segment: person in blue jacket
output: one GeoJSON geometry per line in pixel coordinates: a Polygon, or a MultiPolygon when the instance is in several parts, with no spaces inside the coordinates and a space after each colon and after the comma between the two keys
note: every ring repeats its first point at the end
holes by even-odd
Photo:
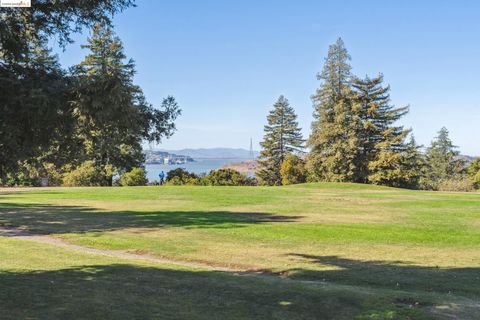
{"type": "Polygon", "coordinates": [[[162,185],[164,184],[165,175],[164,171],[161,171],[159,174],[159,184],[162,185]]]}

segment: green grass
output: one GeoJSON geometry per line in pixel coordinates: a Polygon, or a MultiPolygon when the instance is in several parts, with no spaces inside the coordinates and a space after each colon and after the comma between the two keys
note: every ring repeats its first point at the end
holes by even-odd
{"type": "Polygon", "coordinates": [[[367,291],[359,292],[355,288],[326,285],[308,285],[273,279],[259,279],[243,276],[235,276],[225,273],[140,263],[126,263],[121,260],[93,255],[76,253],[49,245],[32,243],[20,240],[0,238],[0,269],[0,310],[4,319],[168,319],[350,319],[354,316],[371,318],[376,315],[390,315],[389,319],[403,319],[407,317],[430,319],[421,308],[410,308],[408,294],[385,292],[381,298],[367,291]]]}
{"type": "MultiPolygon", "coordinates": [[[[65,239],[72,243],[95,248],[143,252],[180,261],[186,261],[241,270],[252,270],[294,279],[313,281],[313,283],[239,277],[219,272],[179,269],[171,266],[139,265],[78,254],[66,259],[59,249],[34,245],[49,253],[38,255],[22,240],[0,239],[0,298],[7,292],[9,303],[0,302],[0,312],[13,309],[21,317],[48,318],[49,308],[60,308],[55,318],[75,311],[76,301],[80,301],[95,310],[113,309],[112,318],[146,318],[265,318],[412,319],[457,317],[463,319],[480,319],[480,194],[427,192],[351,184],[320,183],[281,187],[162,187],[5,189],[0,192],[0,225],[19,227],[65,239]],[[118,301],[105,300],[99,292],[107,292],[119,284],[133,290],[118,294],[118,301]],[[45,297],[48,280],[58,278],[61,283],[58,293],[45,297]],[[16,305],[21,295],[36,295],[35,304],[30,307],[16,305]],[[159,294],[157,287],[175,288],[176,293],[170,297],[159,294]],[[96,294],[88,297],[89,284],[96,294]],[[25,255],[17,255],[16,250],[25,250],[25,255]],[[11,253],[16,259],[3,259],[11,253]],[[171,313],[183,310],[178,317],[171,313]]],[[[96,318],[105,318],[105,313],[99,313],[96,318]]]]}

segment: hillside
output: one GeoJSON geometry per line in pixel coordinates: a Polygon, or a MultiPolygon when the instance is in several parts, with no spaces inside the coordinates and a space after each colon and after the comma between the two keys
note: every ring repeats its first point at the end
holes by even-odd
{"type": "Polygon", "coordinates": [[[237,171],[243,174],[253,174],[257,172],[258,168],[258,161],[254,160],[245,160],[245,161],[230,163],[225,165],[220,168],[223,169],[232,169],[237,171]]]}
{"type": "MultiPolygon", "coordinates": [[[[167,152],[181,155],[188,156],[194,159],[251,159],[250,151],[245,149],[237,148],[200,148],[198,149],[191,149],[169,150],[161,150],[167,152]]],[[[258,151],[254,151],[254,156],[258,157],[259,153],[258,151]]]]}

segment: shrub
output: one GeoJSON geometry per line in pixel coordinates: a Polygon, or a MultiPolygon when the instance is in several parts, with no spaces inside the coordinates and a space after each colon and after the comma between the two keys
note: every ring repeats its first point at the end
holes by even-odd
{"type": "Polygon", "coordinates": [[[62,176],[60,172],[53,163],[32,161],[18,162],[18,167],[15,172],[10,172],[6,174],[3,180],[0,180],[0,185],[15,186],[41,186],[41,179],[44,177],[48,178],[49,185],[61,185],[62,176]]]}
{"type": "Polygon", "coordinates": [[[39,179],[36,177],[33,178],[23,171],[19,171],[13,174],[9,172],[4,179],[0,180],[0,186],[16,187],[21,186],[27,187],[28,186],[39,186],[39,179]]]}
{"type": "Polygon", "coordinates": [[[62,181],[62,177],[61,170],[56,167],[53,163],[43,163],[43,175],[48,178],[48,184],[51,186],[57,186],[61,185],[62,181]]]}
{"type": "Polygon", "coordinates": [[[480,171],[478,171],[476,175],[473,178],[473,182],[476,189],[480,189],[480,171]]]}
{"type": "Polygon", "coordinates": [[[146,177],[146,171],[142,168],[133,168],[132,170],[123,174],[120,178],[118,182],[120,186],[141,186],[145,185],[149,182],[148,181],[146,177]]]}
{"type": "Polygon", "coordinates": [[[299,157],[293,154],[289,154],[282,163],[280,171],[281,176],[283,185],[296,184],[302,183],[306,182],[306,178],[307,174],[305,167],[304,161],[299,157]]]}
{"type": "Polygon", "coordinates": [[[176,168],[178,169],[171,170],[167,172],[166,183],[172,185],[196,185],[200,184],[199,178],[196,174],[192,173],[189,172],[181,168],[176,168]]]}
{"type": "Polygon", "coordinates": [[[256,180],[252,178],[248,178],[248,177],[235,170],[231,169],[220,169],[218,170],[213,170],[206,176],[202,180],[203,184],[213,186],[235,186],[254,185],[256,184],[256,180]]]}
{"type": "Polygon", "coordinates": [[[68,186],[105,186],[110,184],[114,171],[112,166],[108,165],[104,167],[99,166],[93,161],[85,161],[79,166],[75,169],[69,172],[64,174],[63,179],[63,185],[68,186]]]}
{"type": "Polygon", "coordinates": [[[467,177],[463,177],[454,178],[443,180],[441,181],[438,186],[438,190],[443,191],[447,191],[468,192],[475,190],[473,181],[467,177]]]}
{"type": "Polygon", "coordinates": [[[478,158],[470,164],[467,169],[467,172],[469,176],[473,181],[475,188],[479,189],[480,187],[480,158],[478,158]]]}
{"type": "Polygon", "coordinates": [[[480,170],[480,158],[478,158],[475,160],[468,166],[467,171],[468,175],[472,177],[475,177],[480,170]]]}
{"type": "Polygon", "coordinates": [[[418,188],[421,190],[438,190],[439,186],[439,182],[437,181],[433,181],[432,179],[425,177],[421,177],[419,180],[418,188]]]}

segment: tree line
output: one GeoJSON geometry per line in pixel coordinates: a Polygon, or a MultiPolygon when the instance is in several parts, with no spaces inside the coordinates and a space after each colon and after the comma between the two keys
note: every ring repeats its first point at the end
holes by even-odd
{"type": "MultiPolygon", "coordinates": [[[[175,132],[175,120],[180,114],[180,108],[173,97],[167,97],[156,108],[147,101],[140,87],[134,83],[135,66],[134,61],[126,57],[121,40],[115,35],[111,21],[112,16],[134,5],[133,0],[97,0],[85,1],[68,0],[60,2],[42,1],[28,9],[2,8],[0,23],[0,185],[38,185],[41,177],[48,177],[50,184],[64,184],[113,185],[113,176],[125,176],[122,183],[129,184],[131,180],[144,181],[142,142],[159,142],[175,132]],[[82,62],[69,68],[62,68],[56,55],[51,52],[51,40],[55,38],[62,49],[72,42],[72,35],[86,28],[92,31],[83,48],[89,50],[82,62]]],[[[352,74],[349,55],[342,40],[338,39],[329,49],[323,69],[318,75],[321,84],[312,97],[314,105],[314,118],[309,138],[303,140],[295,112],[285,97],[281,96],[268,116],[257,175],[260,184],[276,185],[316,181],[330,181],[368,183],[399,187],[430,189],[468,189],[473,184],[480,185],[480,160],[475,161],[467,168],[449,137],[447,129],[442,128],[433,142],[425,151],[416,143],[410,130],[396,124],[408,111],[408,107],[397,108],[391,104],[389,94],[390,88],[384,84],[382,75],[372,78],[359,78],[352,74]]]]}
{"type": "Polygon", "coordinates": [[[425,151],[417,144],[411,131],[398,124],[399,120],[408,113],[410,107],[395,107],[390,100],[390,87],[384,84],[383,75],[360,78],[351,73],[350,56],[343,41],[340,37],[335,43],[330,46],[322,71],[316,76],[322,83],[312,96],[314,109],[310,135],[308,139],[303,139],[294,110],[284,96],[280,96],[267,117],[267,122],[259,160],[260,169],[257,174],[261,184],[277,185],[315,181],[367,183],[403,188],[441,190],[469,190],[480,185],[480,159],[476,160],[467,168],[456,147],[450,139],[448,130],[443,127],[430,145],[425,151]]]}
{"type": "Polygon", "coordinates": [[[135,71],[134,61],[126,57],[121,40],[115,34],[110,20],[112,16],[135,4],[130,0],[102,0],[82,1],[68,0],[60,2],[45,1],[36,3],[28,10],[12,8],[2,9],[0,25],[0,185],[37,185],[42,177],[48,177],[51,185],[74,181],[85,172],[95,173],[95,180],[88,183],[94,185],[112,185],[114,175],[121,175],[144,165],[144,156],[142,150],[143,141],[160,143],[163,138],[171,136],[175,130],[174,120],[180,115],[180,109],[173,97],[166,97],[157,108],[147,101],[140,87],[133,83],[135,71]],[[56,38],[62,48],[72,41],[71,35],[86,28],[91,30],[90,36],[82,48],[89,50],[82,62],[67,69],[61,67],[56,56],[51,53],[51,39],[56,38]]]}

